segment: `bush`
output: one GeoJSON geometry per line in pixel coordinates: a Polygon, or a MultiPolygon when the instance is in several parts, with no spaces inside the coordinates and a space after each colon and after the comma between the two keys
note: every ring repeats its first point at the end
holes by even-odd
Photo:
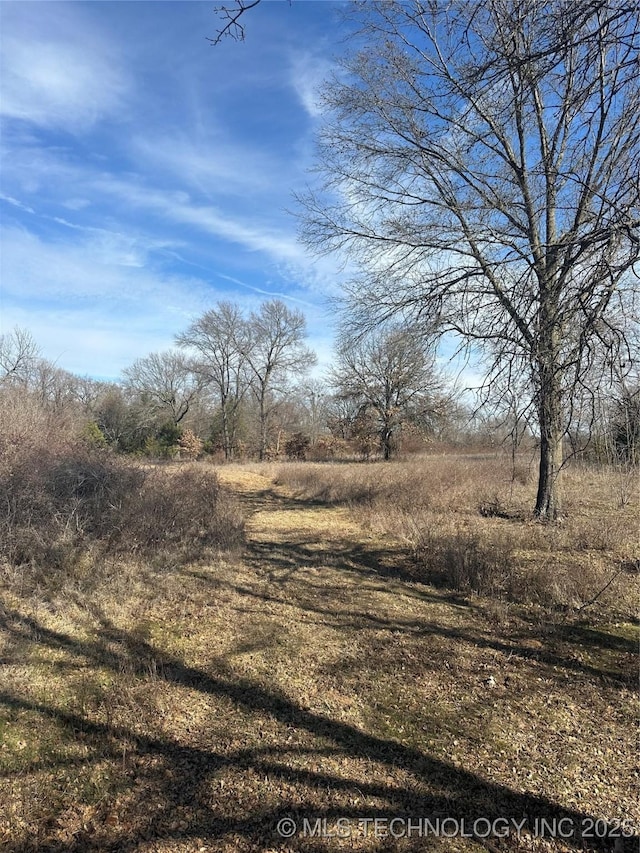
{"type": "Polygon", "coordinates": [[[35,580],[48,583],[55,575],[86,573],[106,557],[129,555],[147,557],[160,555],[172,562],[198,559],[210,548],[229,548],[238,544],[243,538],[243,519],[228,496],[221,491],[216,475],[211,471],[151,469],[88,445],[81,439],[75,441],[43,432],[21,437],[19,444],[4,435],[0,441],[0,560],[5,566],[27,568],[35,580]]]}
{"type": "Polygon", "coordinates": [[[300,460],[305,460],[310,443],[310,438],[305,434],[300,432],[296,432],[286,441],[285,448],[286,455],[289,459],[300,460]]]}
{"type": "Polygon", "coordinates": [[[121,523],[114,545],[118,550],[143,555],[159,554],[183,561],[197,559],[210,547],[229,549],[239,545],[243,541],[244,520],[227,494],[221,489],[216,474],[209,469],[184,468],[179,470],[155,470],[148,472],[140,488],[127,496],[122,508],[121,523]]]}
{"type": "Polygon", "coordinates": [[[109,454],[92,449],[82,444],[49,444],[44,447],[35,442],[22,448],[19,453],[0,453],[0,500],[3,506],[0,521],[0,556],[13,565],[30,565],[34,567],[59,567],[74,559],[88,541],[102,539],[113,527],[125,496],[136,489],[145,477],[142,470],[127,466],[109,454]]]}
{"type": "Polygon", "coordinates": [[[307,460],[312,461],[330,461],[341,458],[347,458],[353,455],[353,450],[346,440],[332,436],[321,436],[308,450],[306,456],[307,460]]]}
{"type": "Polygon", "coordinates": [[[203,452],[204,443],[191,429],[187,428],[182,433],[178,440],[179,453],[182,458],[190,460],[196,460],[203,452]]]}
{"type": "Polygon", "coordinates": [[[89,445],[96,448],[105,448],[107,445],[107,441],[105,436],[98,424],[94,421],[89,421],[84,427],[81,434],[81,438],[89,445]]]}
{"type": "Polygon", "coordinates": [[[456,590],[473,592],[479,595],[498,597],[509,596],[511,583],[515,573],[513,546],[506,537],[481,535],[479,531],[459,529],[448,533],[424,533],[418,549],[419,561],[428,582],[437,582],[456,590]]]}

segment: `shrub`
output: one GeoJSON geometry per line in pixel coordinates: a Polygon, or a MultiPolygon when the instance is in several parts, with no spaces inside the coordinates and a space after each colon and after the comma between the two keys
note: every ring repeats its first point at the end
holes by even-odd
{"type": "Polygon", "coordinates": [[[0,442],[0,560],[5,566],[25,568],[35,581],[48,583],[64,574],[86,573],[106,557],[133,555],[144,557],[161,555],[171,562],[198,559],[210,548],[229,548],[239,544],[243,535],[243,519],[228,495],[222,492],[214,471],[146,469],[134,461],[122,459],[110,451],[97,449],[80,440],[73,441],[44,431],[23,436],[18,444],[6,437],[0,442]]]}
{"type": "Polygon", "coordinates": [[[187,428],[182,433],[178,440],[178,446],[180,450],[180,456],[185,459],[192,460],[196,460],[203,452],[204,445],[202,441],[191,429],[187,428]]]}
{"type": "Polygon", "coordinates": [[[84,427],[81,434],[81,438],[89,445],[96,448],[105,448],[107,445],[107,441],[105,436],[98,424],[94,421],[89,421],[84,427]]]}
{"type": "Polygon", "coordinates": [[[307,453],[310,443],[310,437],[301,432],[297,432],[290,436],[290,437],[285,444],[285,451],[286,455],[289,459],[302,460],[306,458],[307,453]]]}
{"type": "Polygon", "coordinates": [[[509,594],[510,582],[515,573],[512,544],[503,536],[489,536],[473,530],[457,529],[451,532],[439,533],[430,532],[423,535],[417,550],[420,564],[425,574],[425,580],[441,583],[455,590],[470,591],[480,595],[502,597],[509,594]]]}
{"type": "Polygon", "coordinates": [[[135,490],[144,478],[143,470],[125,464],[107,452],[100,452],[83,444],[49,444],[43,447],[36,441],[11,456],[0,453],[0,499],[2,503],[2,514],[0,518],[0,556],[13,565],[28,565],[39,568],[68,566],[85,548],[90,540],[98,540],[109,534],[117,521],[125,496],[135,490]]]}
{"type": "Polygon", "coordinates": [[[321,436],[307,451],[306,458],[311,461],[330,461],[336,459],[349,457],[352,453],[352,449],[346,440],[332,436],[321,436]]]}
{"type": "Polygon", "coordinates": [[[156,469],[148,473],[138,490],[128,495],[122,506],[121,521],[114,544],[118,550],[141,555],[161,554],[172,559],[191,560],[199,558],[208,547],[228,549],[239,545],[243,541],[244,521],[239,511],[228,495],[220,487],[218,479],[211,469],[184,468],[177,471],[156,469]]]}

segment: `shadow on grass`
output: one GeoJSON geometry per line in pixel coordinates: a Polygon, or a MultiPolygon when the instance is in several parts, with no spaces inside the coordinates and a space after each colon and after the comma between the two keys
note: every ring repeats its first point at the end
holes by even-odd
{"type": "Polygon", "coordinates": [[[636,646],[631,640],[584,628],[548,624],[546,641],[533,648],[526,640],[539,635],[539,625],[525,631],[532,637],[499,636],[493,624],[488,632],[480,629],[484,621],[477,606],[458,593],[432,588],[412,581],[410,563],[401,559],[396,549],[355,547],[349,543],[338,544],[330,551],[319,551],[310,543],[286,540],[275,543],[255,542],[248,546],[246,561],[258,577],[263,576],[269,584],[254,588],[246,584],[230,584],[209,574],[192,569],[187,572],[218,588],[227,587],[242,596],[294,608],[320,617],[323,624],[349,632],[366,629],[418,635],[436,635],[455,642],[461,642],[503,653],[511,657],[533,660],[545,667],[545,675],[551,679],[563,678],[566,673],[627,688],[637,682],[636,646]],[[361,592],[391,592],[425,602],[478,612],[478,631],[469,631],[427,620],[390,617],[363,609],[361,592]],[[367,587],[349,589],[326,580],[313,582],[308,570],[316,570],[328,567],[367,581],[367,587]],[[602,657],[599,665],[581,659],[572,652],[583,643],[588,646],[599,642],[604,650],[619,654],[615,670],[611,666],[611,655],[602,657]],[[403,584],[399,590],[383,582],[392,580],[403,584]],[[379,585],[370,585],[377,577],[384,581],[379,585]]]}
{"type": "Polygon", "coordinates": [[[639,650],[638,639],[634,639],[599,628],[581,624],[558,625],[556,632],[558,637],[568,642],[577,643],[582,646],[604,651],[614,651],[636,655],[639,650]]]}
{"type": "MultiPolygon", "coordinates": [[[[117,628],[102,616],[93,641],[83,641],[45,627],[36,620],[8,616],[3,627],[11,635],[84,659],[88,664],[146,679],[153,660],[155,679],[194,690],[226,709],[230,702],[241,713],[268,719],[300,737],[312,738],[310,745],[207,749],[186,744],[166,735],[141,734],[131,726],[102,723],[49,702],[23,698],[6,691],[0,693],[0,701],[15,713],[33,713],[54,721],[93,750],[86,761],[121,761],[129,792],[126,821],[111,820],[91,829],[81,829],[65,842],[53,841],[46,827],[34,828],[33,844],[9,843],[3,848],[9,853],[30,849],[73,853],[102,850],[134,851],[146,840],[214,842],[222,849],[255,850],[276,849],[317,851],[335,849],[333,840],[296,837],[283,841],[275,830],[280,818],[308,819],[362,818],[451,817],[460,820],[522,818],[568,819],[576,832],[567,842],[576,849],[591,849],[577,832],[591,816],[538,795],[521,793],[394,740],[376,736],[353,725],[303,707],[282,692],[237,675],[223,662],[216,663],[214,673],[191,667],[130,632],[117,628]],[[276,805],[254,806],[247,814],[235,801],[232,809],[218,802],[212,785],[223,770],[241,771],[282,786],[276,805]],[[320,759],[329,754],[402,771],[403,784],[383,772],[359,773],[355,779],[316,769],[320,759]],[[306,768],[297,767],[291,756],[306,757],[306,768]],[[336,801],[340,794],[348,794],[350,806],[336,801]],[[125,774],[124,751],[129,753],[129,766],[125,774]]],[[[429,841],[421,840],[407,849],[428,849],[429,841]]],[[[605,840],[595,842],[593,849],[608,849],[611,845],[605,840]]],[[[375,849],[397,849],[383,841],[375,849]]]]}

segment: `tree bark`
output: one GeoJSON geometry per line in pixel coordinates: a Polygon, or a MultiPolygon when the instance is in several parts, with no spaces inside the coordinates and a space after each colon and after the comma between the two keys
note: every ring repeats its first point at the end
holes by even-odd
{"type": "Polygon", "coordinates": [[[232,451],[229,430],[229,421],[226,401],[224,401],[221,408],[223,433],[223,445],[225,460],[228,461],[232,458],[232,451]]]}
{"type": "Polygon", "coordinates": [[[383,431],[383,457],[385,461],[390,461],[392,454],[392,430],[386,426],[383,431]]]}
{"type": "Polygon", "coordinates": [[[267,415],[265,403],[264,393],[262,393],[260,399],[260,437],[259,460],[264,461],[266,456],[268,435],[267,424],[267,415]]]}
{"type": "Polygon", "coordinates": [[[555,522],[561,513],[561,473],[563,457],[562,399],[557,374],[557,367],[553,360],[540,368],[541,382],[539,394],[540,456],[538,487],[535,510],[535,514],[538,518],[555,522]]]}
{"type": "Polygon", "coordinates": [[[557,520],[561,513],[561,495],[560,486],[563,443],[561,437],[543,435],[541,439],[539,475],[535,514],[539,518],[550,521],[557,520]]]}

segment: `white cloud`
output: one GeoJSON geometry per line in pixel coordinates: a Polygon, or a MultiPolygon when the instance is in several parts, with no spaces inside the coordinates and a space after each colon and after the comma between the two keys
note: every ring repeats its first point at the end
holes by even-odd
{"type": "Polygon", "coordinates": [[[2,23],[2,77],[0,93],[5,224],[0,295],[1,323],[28,327],[50,357],[74,372],[112,375],[135,358],[170,345],[173,335],[219,298],[229,298],[250,309],[271,295],[296,301],[324,335],[329,323],[318,304],[344,277],[330,258],[314,259],[296,239],[296,222],[282,210],[292,204],[291,189],[304,183],[313,117],[318,113],[312,91],[330,66],[318,56],[328,44],[322,28],[312,42],[293,36],[290,10],[261,10],[271,37],[259,38],[251,51],[212,52],[204,42],[208,14],[198,4],[4,3],[0,0],[2,23]]]}
{"type": "Polygon", "coordinates": [[[66,208],[73,211],[78,211],[83,210],[91,206],[91,202],[85,198],[73,198],[65,200],[61,200],[61,204],[66,208]]]}
{"type": "MultiPolygon", "coordinates": [[[[203,279],[166,273],[159,267],[126,264],[131,247],[118,244],[118,235],[114,235],[114,245],[107,238],[99,248],[91,235],[82,235],[76,243],[48,242],[35,235],[11,226],[2,231],[2,284],[0,302],[3,331],[17,325],[28,327],[42,348],[45,356],[71,371],[99,376],[115,376],[127,364],[155,349],[170,346],[175,334],[217,296],[212,287],[203,279]]],[[[145,238],[139,238],[139,246],[133,250],[145,254],[145,238]]]]}
{"type": "Polygon", "coordinates": [[[2,76],[2,96],[0,100],[0,112],[7,118],[21,120],[43,128],[54,128],[76,132],[88,129],[104,116],[116,114],[121,108],[129,86],[126,76],[121,69],[120,57],[93,27],[89,26],[77,10],[63,4],[15,4],[2,4],[2,58],[0,69],[2,76]]]}
{"type": "Polygon", "coordinates": [[[147,267],[152,251],[164,245],[154,240],[97,229],[79,229],[88,232],[71,243],[61,240],[48,242],[21,228],[9,226],[3,229],[1,237],[2,259],[2,294],[38,300],[93,298],[97,296],[104,301],[136,302],[153,294],[159,300],[165,297],[159,292],[163,279],[147,267]]]}
{"type": "Polygon", "coordinates": [[[200,205],[193,202],[188,194],[181,191],[175,192],[150,189],[138,184],[110,178],[99,178],[94,185],[99,191],[117,196],[128,204],[157,214],[170,221],[194,227],[203,232],[239,245],[251,252],[263,252],[274,262],[301,262],[306,253],[293,234],[256,221],[248,221],[234,216],[211,205],[200,205]]]}
{"type": "Polygon", "coordinates": [[[36,212],[31,207],[12,197],[4,194],[0,192],[0,198],[11,205],[33,215],[36,212]]]}
{"type": "Polygon", "coordinates": [[[228,194],[244,198],[259,193],[271,193],[282,186],[284,181],[283,164],[267,154],[258,147],[235,141],[226,140],[223,134],[212,131],[199,141],[185,135],[154,137],[140,136],[134,139],[131,146],[131,154],[146,171],[150,166],[179,179],[181,183],[208,195],[228,194]]]}
{"type": "Polygon", "coordinates": [[[130,317],[126,321],[87,306],[68,306],[42,312],[14,307],[4,311],[7,330],[16,326],[29,329],[40,349],[42,356],[62,368],[78,375],[87,375],[101,379],[117,379],[125,368],[138,358],[146,356],[151,352],[164,350],[174,345],[173,335],[181,328],[167,322],[165,317],[155,311],[130,317]]]}
{"type": "Polygon", "coordinates": [[[142,186],[113,179],[100,179],[99,184],[101,191],[111,193],[120,197],[130,205],[152,211],[170,221],[195,228],[203,232],[236,244],[249,252],[264,255],[285,281],[290,281],[310,292],[324,297],[338,294],[342,284],[352,273],[344,260],[336,257],[313,257],[297,238],[295,232],[295,222],[290,218],[290,230],[279,229],[267,224],[222,211],[215,207],[195,204],[186,192],[169,192],[147,189],[142,186]]]}
{"type": "Polygon", "coordinates": [[[297,52],[292,55],[291,64],[291,84],[301,104],[312,119],[318,118],[322,113],[319,93],[323,83],[327,78],[334,65],[325,58],[308,52],[297,52]]]}

